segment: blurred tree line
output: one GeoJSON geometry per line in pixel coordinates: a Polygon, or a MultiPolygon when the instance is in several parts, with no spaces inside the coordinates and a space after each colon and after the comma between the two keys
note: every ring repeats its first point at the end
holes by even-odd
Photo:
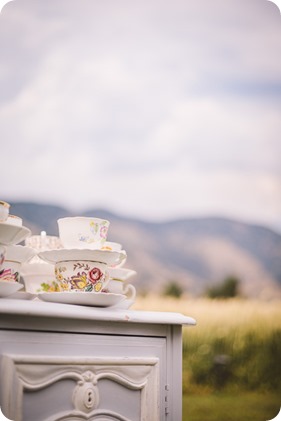
{"type": "MultiPolygon", "coordinates": [[[[224,299],[231,298],[235,297],[239,295],[239,286],[240,280],[235,276],[229,274],[222,282],[211,287],[208,287],[205,294],[208,298],[215,299],[219,298],[224,299]]],[[[163,295],[172,297],[176,298],[180,298],[183,294],[184,290],[180,283],[175,280],[170,280],[165,286],[163,291],[163,295]]]]}

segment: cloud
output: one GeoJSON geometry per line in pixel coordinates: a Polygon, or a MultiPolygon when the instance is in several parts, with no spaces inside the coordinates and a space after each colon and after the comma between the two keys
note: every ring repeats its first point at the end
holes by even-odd
{"type": "Polygon", "coordinates": [[[1,165],[1,177],[9,173],[9,180],[2,190],[2,195],[14,198],[32,198],[75,206],[107,205],[112,209],[147,217],[164,217],[204,212],[231,213],[276,224],[280,222],[280,181],[281,35],[280,16],[270,2],[213,0],[163,1],[156,0],[133,3],[127,0],[98,2],[73,0],[50,2],[28,0],[24,2],[12,2],[0,16],[0,47],[4,54],[0,56],[0,136],[3,140],[2,153],[13,160],[4,159],[1,165]]]}

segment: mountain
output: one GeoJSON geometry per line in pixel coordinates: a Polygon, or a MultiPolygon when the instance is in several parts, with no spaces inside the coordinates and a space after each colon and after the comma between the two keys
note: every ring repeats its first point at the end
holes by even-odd
{"type": "MultiPolygon", "coordinates": [[[[131,280],[139,291],[145,292],[150,291],[160,292],[168,282],[175,281],[181,285],[186,292],[192,295],[201,295],[208,287],[223,281],[228,276],[235,275],[240,281],[242,295],[267,299],[281,297],[281,235],[265,227],[223,218],[189,218],[158,223],[129,218],[101,209],[88,209],[78,215],[83,216],[95,216],[110,220],[108,240],[121,243],[126,251],[128,256],[125,266],[137,271],[137,276],[131,280]]],[[[24,225],[30,228],[33,234],[39,234],[43,229],[49,235],[58,235],[57,218],[76,215],[61,207],[35,203],[11,202],[10,213],[22,217],[24,225]]]]}

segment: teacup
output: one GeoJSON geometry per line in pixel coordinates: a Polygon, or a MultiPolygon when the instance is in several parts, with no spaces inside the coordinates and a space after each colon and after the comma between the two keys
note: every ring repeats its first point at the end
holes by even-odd
{"type": "Polygon", "coordinates": [[[134,300],[136,296],[136,291],[135,287],[131,284],[125,284],[123,281],[110,279],[110,280],[106,289],[106,292],[117,294],[123,294],[127,296],[127,299],[134,300]]]}
{"type": "Polygon", "coordinates": [[[5,260],[3,264],[2,269],[0,273],[0,281],[19,282],[20,282],[20,272],[21,264],[20,262],[12,261],[5,260]]]}
{"type": "Polygon", "coordinates": [[[54,250],[62,248],[62,245],[60,240],[59,237],[55,236],[46,235],[46,231],[42,231],[40,235],[33,235],[25,239],[25,245],[30,247],[38,251],[49,250],[54,250]]]}
{"type": "Polygon", "coordinates": [[[107,264],[104,263],[86,260],[69,260],[55,263],[55,273],[56,279],[62,291],[79,292],[88,292],[99,293],[106,287],[109,281],[109,273],[107,269],[107,264]]]}
{"type": "Polygon", "coordinates": [[[42,292],[57,292],[61,291],[58,282],[56,281],[55,274],[54,265],[46,263],[41,261],[40,263],[26,263],[22,265],[21,272],[23,279],[26,291],[30,293],[35,294],[42,292]]]}
{"type": "Polygon", "coordinates": [[[0,274],[0,280],[3,281],[20,282],[21,270],[22,264],[28,261],[33,258],[36,252],[32,249],[28,247],[19,245],[11,245],[6,247],[6,252],[5,259],[3,263],[2,270],[0,274]]]}
{"type": "Polygon", "coordinates": [[[97,249],[101,249],[106,241],[110,222],[104,219],[97,218],[93,217],[67,217],[58,219],[57,224],[58,222],[59,236],[61,241],[64,248],[76,248],[97,249]]]}
{"type": "Polygon", "coordinates": [[[2,201],[0,201],[0,222],[6,222],[7,218],[8,218],[10,205],[9,203],[2,201]]]}

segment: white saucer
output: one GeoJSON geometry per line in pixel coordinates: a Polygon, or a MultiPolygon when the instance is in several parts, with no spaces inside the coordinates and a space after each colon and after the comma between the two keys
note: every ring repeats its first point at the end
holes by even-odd
{"type": "Polygon", "coordinates": [[[96,307],[109,307],[114,305],[124,300],[125,300],[126,296],[122,294],[105,293],[81,292],[46,292],[44,293],[38,293],[38,298],[44,301],[54,302],[58,303],[73,304],[84,305],[96,307]]]}
{"type": "Polygon", "coordinates": [[[23,263],[28,261],[37,254],[35,250],[32,248],[26,246],[18,245],[8,245],[10,246],[6,246],[6,250],[5,261],[14,261],[16,262],[23,263]]]}
{"type": "Polygon", "coordinates": [[[31,235],[31,231],[26,227],[22,226],[18,226],[1,222],[0,225],[0,243],[4,245],[11,245],[20,243],[22,241],[31,235]]]}
{"type": "Polygon", "coordinates": [[[99,262],[104,263],[110,266],[114,264],[115,265],[121,263],[126,257],[126,252],[123,251],[121,252],[105,250],[75,249],[58,249],[56,250],[47,250],[39,253],[38,255],[40,258],[48,263],[55,264],[62,261],[77,260],[86,260],[95,261],[99,262]]]}
{"type": "Polygon", "coordinates": [[[33,300],[36,296],[37,298],[37,294],[33,294],[26,291],[18,291],[6,297],[7,299],[11,299],[28,300],[33,300]]]}
{"type": "Polygon", "coordinates": [[[23,284],[19,283],[20,282],[4,281],[0,281],[0,297],[6,297],[10,295],[23,288],[23,284]]]}
{"type": "Polygon", "coordinates": [[[125,298],[127,299],[123,300],[116,304],[111,307],[113,309],[121,309],[126,310],[130,308],[135,302],[135,300],[131,299],[129,299],[125,298]]]}

